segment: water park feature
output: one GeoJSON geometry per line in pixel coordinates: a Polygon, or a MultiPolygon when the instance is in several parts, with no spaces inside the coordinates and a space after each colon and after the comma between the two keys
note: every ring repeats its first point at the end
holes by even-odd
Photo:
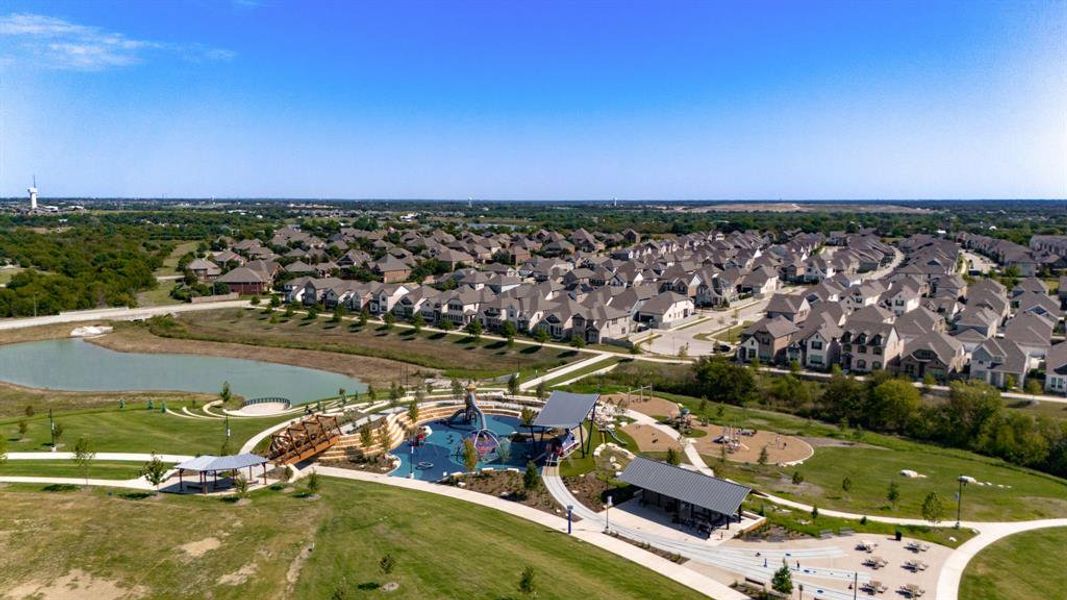
{"type": "Polygon", "coordinates": [[[520,468],[539,454],[537,442],[512,440],[513,436],[520,431],[521,425],[519,418],[501,415],[487,415],[483,413],[478,421],[468,423],[461,419],[445,418],[422,425],[414,437],[406,440],[391,452],[401,461],[399,466],[392,475],[431,481],[437,481],[452,473],[465,471],[463,456],[464,440],[474,437],[483,441],[481,447],[475,442],[481,456],[478,467],[499,469],[511,467],[520,468]],[[485,440],[494,439],[497,445],[490,451],[482,452],[485,440]]]}

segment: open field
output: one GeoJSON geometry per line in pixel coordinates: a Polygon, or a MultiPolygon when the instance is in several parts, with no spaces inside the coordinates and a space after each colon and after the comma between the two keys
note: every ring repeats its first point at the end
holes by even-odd
{"type": "Polygon", "coordinates": [[[815,455],[800,466],[790,467],[725,464],[710,455],[705,460],[724,476],[753,485],[769,493],[825,508],[844,510],[860,514],[920,517],[922,502],[928,493],[937,492],[945,507],[944,521],[955,521],[957,477],[962,474],[1006,487],[969,485],[964,491],[962,520],[1018,520],[1067,516],[1067,482],[1054,477],[1001,464],[996,461],[958,451],[945,450],[917,444],[892,448],[874,445],[869,445],[816,447],[815,455]],[[892,508],[886,497],[890,482],[898,483],[900,495],[896,508],[892,508]],[[899,474],[902,469],[913,469],[926,477],[906,478],[899,474]],[[803,483],[793,484],[791,475],[799,471],[803,477],[803,483]],[[851,480],[851,490],[843,491],[842,482],[846,476],[851,480]]]}
{"type": "MultiPolygon", "coordinates": [[[[0,475],[9,476],[67,477],[83,478],[84,472],[71,460],[57,460],[44,461],[40,460],[9,460],[0,464],[0,475]]],[[[139,478],[142,463],[123,461],[99,461],[93,460],[89,469],[89,477],[93,479],[108,479],[125,480],[139,478]]]]}
{"type": "Polygon", "coordinates": [[[23,268],[19,267],[12,267],[8,267],[0,268],[0,285],[5,285],[16,275],[24,270],[23,268]]]}
{"type": "MultiPolygon", "coordinates": [[[[394,381],[406,366],[412,373],[420,368],[443,372],[447,377],[478,378],[497,376],[517,371],[545,370],[573,360],[577,354],[574,350],[517,344],[509,349],[504,341],[492,340],[474,340],[464,334],[416,333],[411,329],[395,328],[391,331],[373,324],[361,329],[353,320],[332,324],[326,316],[310,321],[299,315],[287,320],[278,312],[278,322],[274,323],[260,311],[229,309],[186,314],[165,328],[156,325],[153,332],[170,338],[234,343],[278,349],[309,350],[333,354],[332,361],[336,364],[340,354],[361,357],[352,363],[360,368],[371,359],[384,359],[393,363],[382,366],[389,371],[389,381],[394,381]]],[[[373,377],[354,371],[351,375],[374,382],[373,377]]],[[[247,350],[242,350],[242,357],[247,357],[247,350]]],[[[326,369],[338,371],[336,367],[326,369]]]]}
{"type": "Polygon", "coordinates": [[[265,490],[253,494],[251,504],[236,506],[211,498],[166,496],[153,500],[95,490],[47,493],[22,485],[0,489],[0,502],[6,507],[0,519],[0,588],[28,596],[57,580],[81,571],[80,590],[97,599],[112,600],[133,589],[141,598],[350,598],[381,595],[376,586],[393,580],[400,585],[390,598],[518,598],[517,582],[525,565],[535,569],[539,599],[574,598],[576,591],[589,598],[697,598],[698,594],[629,562],[555,532],[496,511],[443,497],[371,484],[326,479],[319,500],[308,501],[283,492],[265,490]],[[396,567],[392,575],[383,575],[376,564],[385,553],[395,557],[396,567]]]}
{"type": "Polygon", "coordinates": [[[177,265],[180,258],[188,252],[195,252],[199,243],[198,241],[187,241],[183,242],[178,242],[167,258],[165,258],[161,267],[154,272],[155,276],[181,275],[177,270],[177,265]]]}
{"type": "MultiPolygon", "coordinates": [[[[112,409],[56,413],[55,420],[63,429],[59,449],[70,449],[83,434],[90,439],[94,450],[98,452],[152,452],[178,454],[211,454],[220,452],[225,436],[225,422],[221,419],[194,419],[161,413],[158,409],[146,410],[143,404],[127,405],[125,410],[112,409]]],[[[41,451],[49,449],[50,435],[48,415],[37,412],[36,416],[0,419],[0,435],[7,437],[9,451],[41,451]],[[25,437],[19,436],[17,423],[21,420],[27,421],[27,431],[25,437]]],[[[234,450],[256,433],[289,417],[252,418],[230,419],[231,443],[234,450]]],[[[169,404],[170,409],[176,409],[179,404],[169,404]]]]}
{"type": "Polygon", "coordinates": [[[173,405],[185,401],[195,400],[202,403],[217,399],[214,395],[183,392],[83,392],[47,390],[31,388],[0,382],[0,419],[26,415],[26,407],[32,407],[35,414],[47,414],[48,410],[61,411],[81,410],[99,408],[117,408],[121,399],[128,405],[143,404],[151,399],[154,403],[166,402],[173,405]]]}
{"type": "Polygon", "coordinates": [[[138,307],[173,305],[181,304],[182,302],[171,297],[169,291],[173,288],[174,282],[168,281],[160,281],[155,289],[139,292],[136,297],[138,307]]]}
{"type": "Polygon", "coordinates": [[[961,583],[959,597],[971,600],[1026,600],[1040,598],[1048,599],[1062,597],[1067,586],[1067,571],[1061,561],[1067,546],[1067,528],[1054,528],[1020,533],[1007,537],[984,549],[974,557],[965,570],[961,583]]]}

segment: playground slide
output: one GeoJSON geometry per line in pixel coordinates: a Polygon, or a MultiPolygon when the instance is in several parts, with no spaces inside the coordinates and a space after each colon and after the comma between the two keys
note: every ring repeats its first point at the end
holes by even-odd
{"type": "Polygon", "coordinates": [[[610,430],[605,430],[608,435],[619,445],[623,447],[627,446],[626,442],[619,438],[616,434],[615,429],[608,429],[610,430]]]}

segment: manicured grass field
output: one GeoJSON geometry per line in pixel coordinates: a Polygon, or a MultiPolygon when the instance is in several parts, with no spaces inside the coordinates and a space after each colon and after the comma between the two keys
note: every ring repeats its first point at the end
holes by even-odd
{"type": "MultiPolygon", "coordinates": [[[[817,447],[813,457],[800,466],[788,468],[720,463],[718,456],[704,456],[705,460],[716,472],[773,494],[818,506],[863,514],[909,517],[921,517],[921,503],[929,492],[936,491],[945,507],[945,521],[955,522],[957,477],[962,474],[984,481],[1011,487],[969,486],[964,490],[963,520],[1018,520],[1067,516],[1067,480],[1009,464],[1000,460],[962,451],[866,432],[857,437],[854,431],[842,431],[839,427],[782,413],[715,403],[708,408],[713,423],[772,431],[805,437],[830,438],[840,444],[857,443],[852,447],[817,447]],[[898,482],[901,497],[895,510],[889,506],[886,496],[890,481],[898,482]],[[909,480],[899,474],[902,469],[914,470],[928,477],[909,480]],[[798,486],[791,483],[793,471],[800,471],[805,481],[798,486]],[[842,481],[846,475],[851,479],[852,487],[847,493],[842,490],[842,481]]],[[[656,391],[657,396],[680,402],[694,411],[698,409],[699,399],[656,391]]],[[[575,385],[568,388],[577,391],[593,391],[589,385],[575,385]]],[[[605,390],[617,391],[615,387],[607,386],[605,390]]]]}
{"type": "MultiPolygon", "coordinates": [[[[143,405],[130,405],[124,410],[114,409],[55,414],[55,421],[61,425],[63,430],[60,450],[69,450],[82,435],[87,436],[96,452],[153,452],[175,454],[214,454],[219,452],[225,439],[225,425],[223,420],[192,419],[161,413],[158,409],[146,410],[143,405]]],[[[0,434],[9,438],[8,451],[47,451],[50,440],[49,420],[46,414],[38,414],[26,420],[28,427],[25,437],[20,439],[17,427],[18,419],[0,420],[0,434]]],[[[276,423],[291,417],[265,417],[261,418],[230,419],[231,445],[235,452],[246,439],[276,423]]],[[[176,410],[178,405],[167,405],[176,410]]]]}
{"type": "Polygon", "coordinates": [[[504,341],[483,339],[475,340],[464,334],[449,334],[425,332],[416,334],[413,330],[397,327],[390,331],[373,323],[361,328],[353,321],[330,323],[328,314],[309,321],[298,313],[288,320],[278,313],[279,321],[271,324],[269,317],[261,312],[234,309],[188,313],[177,320],[177,325],[161,334],[182,338],[323,351],[337,353],[378,357],[444,371],[447,376],[461,378],[479,378],[496,376],[517,371],[544,370],[577,359],[577,351],[519,344],[509,349],[504,341]]]}
{"type": "Polygon", "coordinates": [[[50,408],[55,412],[107,408],[117,408],[122,399],[128,405],[142,405],[150,399],[158,406],[161,401],[173,406],[194,399],[202,403],[216,399],[215,395],[180,392],[76,392],[25,388],[0,382],[0,423],[5,419],[25,416],[27,407],[31,407],[36,414],[46,414],[50,408]]]}
{"type": "Polygon", "coordinates": [[[1067,588],[1067,572],[1062,561],[1067,543],[1067,528],[1056,528],[1019,533],[1003,539],[981,551],[968,565],[961,582],[959,597],[971,600],[1020,600],[1062,598],[1067,588]]]}
{"type": "Polygon", "coordinates": [[[77,570],[124,588],[137,588],[143,598],[290,598],[314,600],[381,596],[404,599],[474,598],[485,599],[518,598],[517,582],[525,566],[534,568],[538,598],[684,599],[702,596],[630,562],[558,533],[496,511],[438,496],[380,485],[325,479],[319,500],[308,500],[270,489],[254,493],[250,505],[238,506],[208,498],[167,496],[134,500],[138,495],[108,494],[99,490],[46,493],[18,485],[0,489],[0,503],[5,507],[0,522],[6,532],[0,543],[0,590],[25,589],[27,582],[49,582],[77,570]],[[377,562],[387,553],[397,561],[394,572],[382,575],[377,562]],[[400,587],[387,595],[375,587],[394,580],[400,587]],[[313,544],[303,560],[301,551],[313,544]]]}
{"type": "Polygon", "coordinates": [[[585,367],[572,371],[549,380],[545,382],[546,388],[551,388],[563,382],[576,379],[612,366],[621,362],[630,362],[630,359],[611,357],[596,362],[585,367]]]}
{"type": "MultiPolygon", "coordinates": [[[[17,476],[60,477],[84,477],[84,472],[71,460],[9,460],[0,464],[0,475],[17,476]]],[[[109,479],[124,480],[138,478],[143,463],[119,461],[99,461],[95,460],[90,463],[89,478],[94,479],[109,479]]]]}
{"type": "Polygon", "coordinates": [[[704,459],[723,475],[750,484],[770,493],[825,508],[832,508],[862,514],[919,517],[924,497],[932,491],[938,494],[945,508],[944,522],[955,522],[957,477],[962,474],[1006,487],[971,485],[964,489],[962,520],[1018,520],[1067,516],[1067,481],[961,451],[955,451],[917,444],[905,443],[894,447],[874,446],[816,448],[815,455],[801,466],[791,467],[723,464],[713,457],[704,459]],[[899,485],[900,498],[894,510],[886,498],[890,481],[899,485]],[[911,469],[927,477],[907,478],[900,475],[901,469],[911,469]],[[802,474],[803,482],[798,485],[791,483],[794,470],[802,474]],[[842,483],[846,476],[851,480],[851,489],[845,493],[842,483]]]}

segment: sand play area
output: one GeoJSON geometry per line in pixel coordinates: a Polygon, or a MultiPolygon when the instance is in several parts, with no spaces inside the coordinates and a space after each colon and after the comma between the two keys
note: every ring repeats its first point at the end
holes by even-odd
{"type": "MultiPolygon", "coordinates": [[[[728,450],[727,459],[738,462],[756,463],[763,447],[767,448],[769,464],[791,463],[805,460],[814,454],[814,448],[802,439],[765,430],[740,430],[713,424],[703,426],[694,418],[692,428],[708,432],[705,436],[692,439],[700,454],[716,458],[721,455],[722,439],[734,440],[725,444],[728,450]]],[[[652,417],[669,417],[679,414],[679,404],[660,397],[618,394],[604,396],[606,402],[616,404],[621,403],[630,409],[652,417]]],[[[634,425],[628,425],[622,429],[637,441],[640,452],[666,451],[669,443],[679,449],[678,444],[653,427],[634,425]]]]}

